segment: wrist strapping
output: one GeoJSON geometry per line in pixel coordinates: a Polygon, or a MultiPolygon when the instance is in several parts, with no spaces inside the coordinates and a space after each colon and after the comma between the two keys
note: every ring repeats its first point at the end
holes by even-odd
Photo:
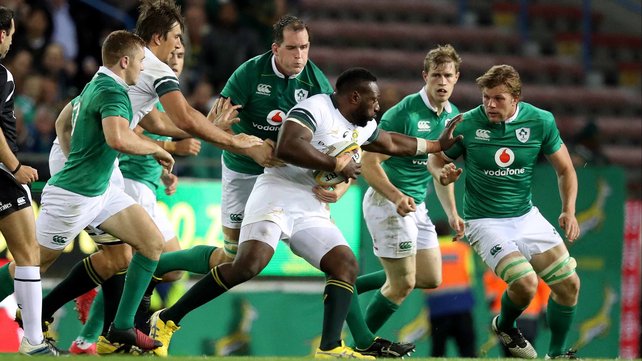
{"type": "Polygon", "coordinates": [[[422,155],[426,154],[427,148],[427,140],[422,138],[416,138],[417,142],[417,147],[415,155],[422,155]]]}
{"type": "Polygon", "coordinates": [[[176,143],[172,141],[163,141],[163,147],[167,152],[172,153],[176,150],[176,143]]]}

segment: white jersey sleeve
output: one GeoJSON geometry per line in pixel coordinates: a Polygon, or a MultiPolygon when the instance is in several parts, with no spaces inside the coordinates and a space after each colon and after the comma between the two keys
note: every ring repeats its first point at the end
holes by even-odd
{"type": "Polygon", "coordinates": [[[178,79],[170,67],[159,59],[147,48],[145,48],[145,58],[143,61],[144,70],[142,71],[136,84],[129,88],[129,96],[132,103],[132,108],[134,116],[130,126],[133,129],[147,113],[149,113],[155,104],[161,96],[172,91],[180,91],[178,79]]]}

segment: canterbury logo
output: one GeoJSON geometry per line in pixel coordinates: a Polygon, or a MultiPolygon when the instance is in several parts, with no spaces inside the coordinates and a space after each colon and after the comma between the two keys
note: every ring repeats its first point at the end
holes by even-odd
{"type": "Polygon", "coordinates": [[[428,133],[431,129],[431,127],[429,121],[423,120],[422,121],[418,121],[417,126],[418,130],[421,131],[428,131],[428,133]]]}
{"type": "Polygon", "coordinates": [[[412,242],[400,242],[399,245],[399,249],[402,250],[408,250],[412,248],[412,242]]]}
{"type": "Polygon", "coordinates": [[[239,214],[241,213],[237,214],[230,214],[230,221],[237,223],[241,223],[243,220],[243,214],[239,214]]]}
{"type": "Polygon", "coordinates": [[[66,243],[67,239],[66,237],[58,235],[54,235],[52,238],[52,242],[56,244],[62,245],[66,243]]]}
{"type": "Polygon", "coordinates": [[[270,95],[271,91],[271,85],[263,84],[258,84],[257,89],[257,93],[260,94],[266,95],[270,95]]]}
{"type": "Polygon", "coordinates": [[[490,138],[490,130],[482,129],[477,129],[475,135],[476,133],[476,139],[485,140],[489,140],[490,138]]]}

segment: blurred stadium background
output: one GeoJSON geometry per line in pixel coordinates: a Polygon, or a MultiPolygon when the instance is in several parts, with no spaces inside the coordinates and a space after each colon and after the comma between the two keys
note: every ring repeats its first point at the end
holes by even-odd
{"type": "MultiPolygon", "coordinates": [[[[186,69],[181,78],[182,89],[193,106],[206,114],[233,69],[247,59],[270,49],[272,22],[287,12],[303,17],[311,27],[311,58],[332,80],[347,67],[362,66],[371,69],[380,79],[382,111],[422,86],[421,67],[426,51],[439,44],[451,43],[463,57],[461,76],[451,100],[463,111],[480,104],[480,94],[473,80],[494,64],[507,63],[518,69],[524,82],[523,99],[554,113],[559,129],[572,154],[580,179],[578,217],[582,216],[584,237],[572,248],[583,283],[580,314],[572,338],[583,357],[640,357],[640,200],[642,196],[642,2],[638,0],[488,0],[180,0],[185,18],[186,69]]],[[[0,4],[17,11],[17,32],[9,55],[2,63],[12,71],[17,85],[16,114],[19,120],[20,160],[38,168],[42,182],[48,178],[47,155],[55,134],[54,122],[58,112],[84,85],[98,68],[101,40],[113,29],[133,29],[137,13],[135,0],[0,0],[0,4]]],[[[259,280],[246,285],[188,318],[171,351],[176,354],[304,355],[313,350],[320,323],[322,278],[281,247],[279,255],[259,280]]],[[[206,144],[198,157],[178,159],[176,169],[183,182],[176,197],[162,199],[185,247],[202,243],[221,244],[219,212],[220,190],[220,151],[206,144]]],[[[361,221],[360,200],[365,185],[354,186],[333,214],[359,254],[364,273],[380,267],[371,253],[371,241],[361,221]]],[[[383,331],[385,337],[411,339],[418,343],[418,356],[428,355],[430,347],[426,337],[427,313],[424,294],[416,290],[394,319],[383,331]]],[[[471,273],[476,296],[475,317],[479,349],[487,348],[487,356],[498,356],[496,347],[487,343],[489,314],[481,281],[484,267],[475,256],[471,273]]],[[[559,204],[553,173],[543,166],[535,186],[535,201],[551,220],[556,220],[559,204]]],[[[83,235],[47,276],[50,283],[65,275],[68,266],[93,249],[91,242],[83,235]]],[[[70,306],[58,318],[62,347],[74,338],[79,326],[70,306]]],[[[189,285],[189,279],[169,289],[166,302],[170,302],[189,285]]],[[[434,220],[444,217],[432,195],[428,200],[434,220]]],[[[0,333],[14,331],[2,317],[0,308],[0,333]]],[[[548,340],[542,323],[538,349],[548,340]]],[[[0,256],[6,256],[4,240],[0,237],[0,256]]],[[[36,196],[43,183],[33,185],[36,196]]]]}

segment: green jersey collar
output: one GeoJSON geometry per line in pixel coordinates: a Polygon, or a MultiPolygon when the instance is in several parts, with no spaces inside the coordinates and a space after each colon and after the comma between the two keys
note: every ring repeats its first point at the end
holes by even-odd
{"type": "MultiPolygon", "coordinates": [[[[281,78],[285,78],[286,77],[285,74],[281,73],[278,69],[276,65],[275,57],[276,56],[272,55],[271,60],[272,69],[277,76],[281,78]]],[[[294,79],[298,77],[301,72],[296,74],[295,74],[288,77],[288,79],[294,79]]]]}
{"type": "Polygon", "coordinates": [[[118,84],[122,85],[125,89],[129,89],[129,85],[120,77],[108,68],[104,66],[100,66],[100,67],[97,72],[97,74],[103,74],[108,76],[115,80],[118,84]]]}
{"type": "MultiPolygon", "coordinates": [[[[437,113],[437,108],[435,107],[431,104],[426,91],[425,86],[420,89],[419,93],[422,99],[428,108],[434,112],[437,113]]],[[[448,114],[452,112],[452,107],[451,102],[447,101],[444,107],[444,109],[448,114]]]]}

